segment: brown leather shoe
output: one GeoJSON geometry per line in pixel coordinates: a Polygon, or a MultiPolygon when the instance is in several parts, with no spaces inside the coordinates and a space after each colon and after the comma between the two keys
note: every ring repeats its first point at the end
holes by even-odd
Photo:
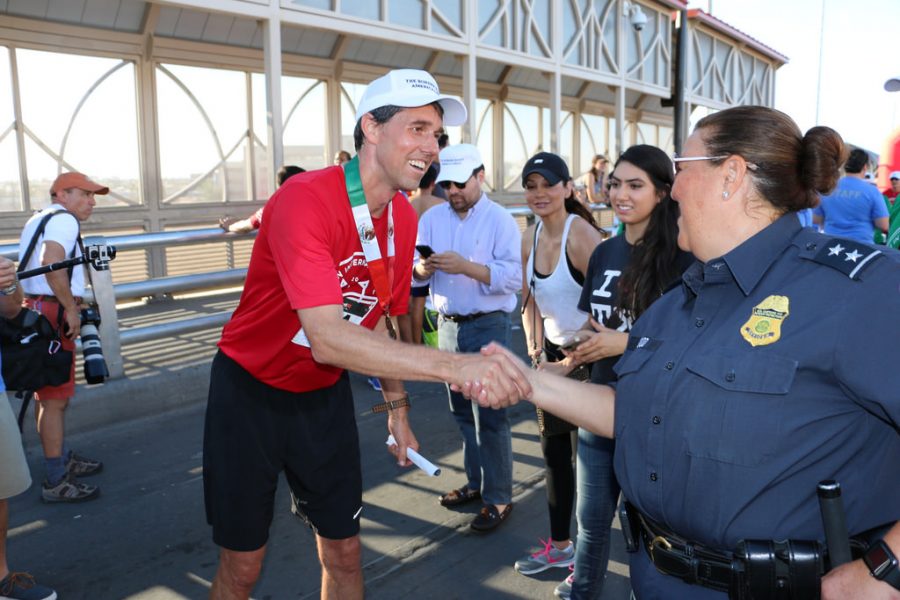
{"type": "Polygon", "coordinates": [[[481,532],[487,532],[496,528],[508,518],[513,508],[511,501],[502,512],[498,511],[497,507],[491,504],[483,506],[480,512],[471,523],[470,527],[474,530],[481,532]]]}
{"type": "Polygon", "coordinates": [[[439,496],[439,503],[445,507],[451,507],[461,505],[481,498],[480,491],[471,489],[466,485],[465,485],[460,488],[452,490],[441,496],[439,496]]]}

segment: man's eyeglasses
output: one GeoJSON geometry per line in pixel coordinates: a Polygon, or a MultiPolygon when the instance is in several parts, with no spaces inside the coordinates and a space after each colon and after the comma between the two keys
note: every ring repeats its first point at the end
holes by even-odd
{"type": "Polygon", "coordinates": [[[443,181],[439,182],[439,185],[445,190],[449,190],[452,185],[461,190],[465,188],[468,184],[468,182],[472,179],[471,175],[465,182],[443,181]]]}
{"type": "MultiPolygon", "coordinates": [[[[676,154],[671,157],[672,162],[677,166],[680,162],[708,161],[707,160],[725,160],[730,155],[708,156],[701,156],[681,157],[676,154]]],[[[758,167],[755,163],[746,162],[748,168],[753,171],[757,171],[758,167]]]]}

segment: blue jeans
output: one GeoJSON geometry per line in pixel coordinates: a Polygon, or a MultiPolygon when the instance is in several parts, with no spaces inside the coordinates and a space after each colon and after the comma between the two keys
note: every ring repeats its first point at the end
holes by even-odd
{"type": "MultiPolygon", "coordinates": [[[[469,489],[480,490],[485,504],[510,504],[512,495],[512,456],[510,423],[506,409],[481,408],[477,404],[450,390],[448,385],[449,404],[451,412],[456,420],[463,438],[464,465],[469,489]]],[[[510,340],[510,317],[508,313],[498,312],[469,321],[458,323],[439,318],[439,349],[454,352],[478,352],[480,348],[493,341],[508,347],[510,340]]]]}
{"type": "Polygon", "coordinates": [[[577,499],[576,512],[578,527],[576,546],[575,565],[571,594],[573,600],[599,599],[603,587],[609,558],[611,526],[615,514],[620,488],[615,477],[613,465],[614,440],[599,436],[579,428],[578,438],[576,472],[577,484],[577,499]]]}

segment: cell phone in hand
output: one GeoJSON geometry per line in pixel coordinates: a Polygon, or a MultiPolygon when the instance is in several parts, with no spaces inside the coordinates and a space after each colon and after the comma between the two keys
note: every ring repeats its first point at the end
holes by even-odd
{"type": "Polygon", "coordinates": [[[580,344],[584,342],[587,338],[582,336],[578,334],[575,334],[564,341],[560,346],[561,349],[565,351],[572,351],[576,349],[580,344]]]}
{"type": "Polygon", "coordinates": [[[436,252],[428,245],[416,245],[415,247],[419,254],[423,259],[427,259],[436,252]]]}

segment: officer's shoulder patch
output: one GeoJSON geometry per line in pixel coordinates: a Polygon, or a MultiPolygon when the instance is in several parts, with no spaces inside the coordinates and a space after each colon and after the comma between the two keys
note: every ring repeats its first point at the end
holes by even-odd
{"type": "Polygon", "coordinates": [[[810,241],[801,247],[801,257],[837,270],[843,273],[853,280],[858,280],[862,272],[885,254],[879,249],[866,244],[842,238],[835,238],[818,234],[814,241],[810,241]]]}

